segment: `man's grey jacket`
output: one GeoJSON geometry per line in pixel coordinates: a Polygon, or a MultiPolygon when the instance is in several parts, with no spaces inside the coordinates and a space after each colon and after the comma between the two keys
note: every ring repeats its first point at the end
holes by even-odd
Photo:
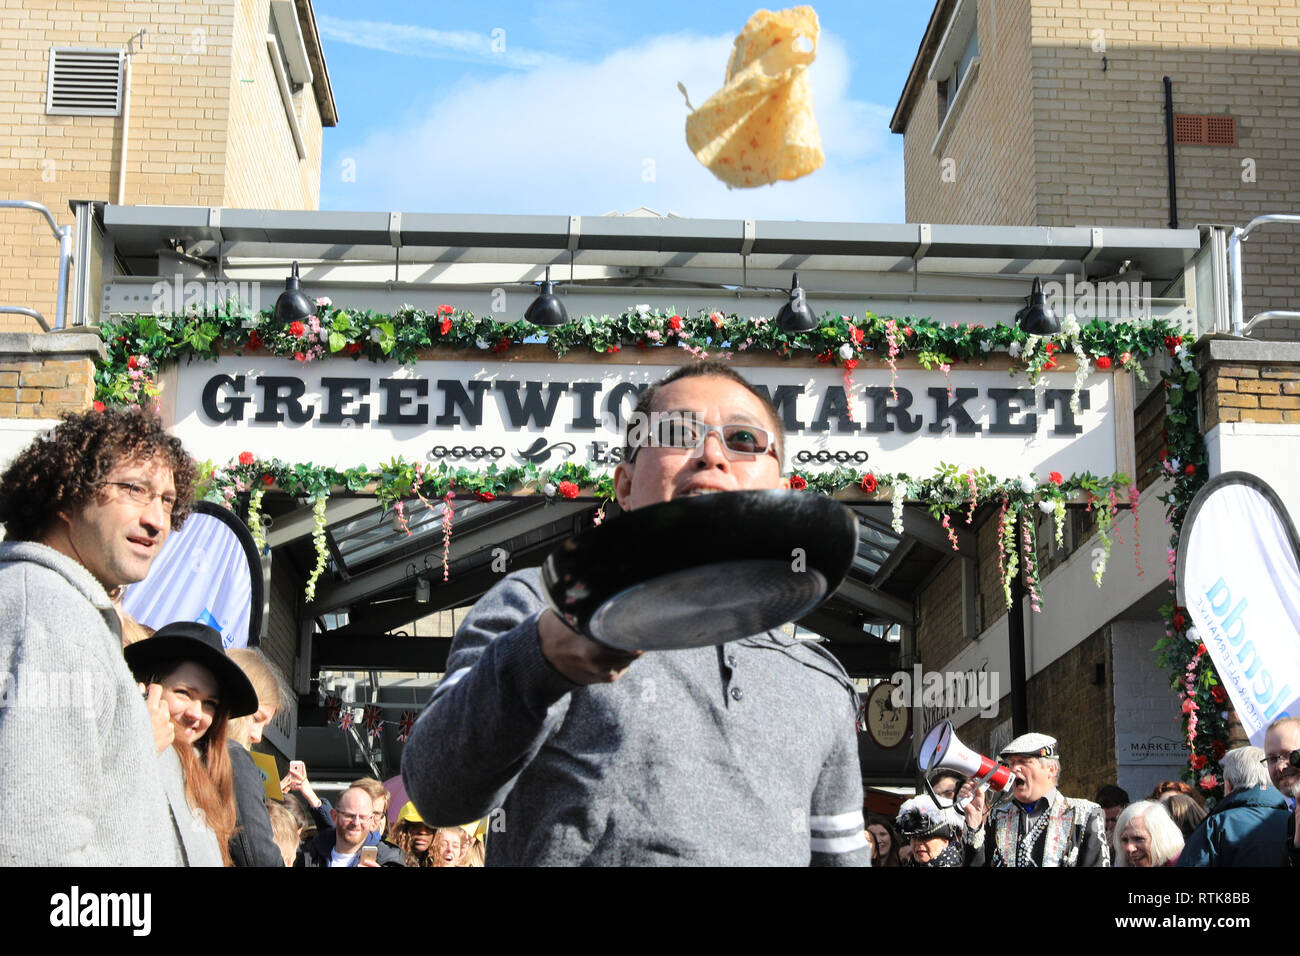
{"type": "Polygon", "coordinates": [[[538,570],[512,573],[479,601],[456,635],[443,681],[415,726],[402,760],[406,789],[426,822],[450,826],[488,817],[487,851],[491,865],[534,864],[870,865],[863,834],[862,795],[855,726],[856,694],[839,664],[821,649],[774,631],[714,647],[647,653],[617,683],[579,687],[553,669],[540,650],[537,623],[544,606],[538,570]]]}

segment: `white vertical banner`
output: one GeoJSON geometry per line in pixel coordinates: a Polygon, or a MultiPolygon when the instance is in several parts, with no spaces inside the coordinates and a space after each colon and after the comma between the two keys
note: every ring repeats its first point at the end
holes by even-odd
{"type": "Polygon", "coordinates": [[[172,533],[155,559],[145,580],[128,587],[121,606],[136,620],[155,629],[178,620],[208,624],[221,633],[225,649],[248,646],[250,635],[261,631],[262,575],[250,533],[236,517],[218,506],[200,502],[180,530],[172,533]]]}
{"type": "Polygon", "coordinates": [[[1215,477],[1202,488],[1190,506],[1181,537],[1177,565],[1177,598],[1187,608],[1252,744],[1260,746],[1268,723],[1281,716],[1300,713],[1300,540],[1276,493],[1261,479],[1245,472],[1230,472],[1215,477]]]}

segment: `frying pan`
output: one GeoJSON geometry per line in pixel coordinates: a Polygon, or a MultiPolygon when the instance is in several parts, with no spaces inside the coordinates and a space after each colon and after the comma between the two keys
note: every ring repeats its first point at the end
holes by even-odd
{"type": "Polygon", "coordinates": [[[850,569],[858,544],[858,521],[851,509],[820,495],[781,490],[718,493],[680,499],[637,509],[563,542],[542,564],[543,585],[553,610],[570,626],[604,645],[621,650],[666,650],[714,645],[762,632],[808,614],[834,592],[850,569]]]}

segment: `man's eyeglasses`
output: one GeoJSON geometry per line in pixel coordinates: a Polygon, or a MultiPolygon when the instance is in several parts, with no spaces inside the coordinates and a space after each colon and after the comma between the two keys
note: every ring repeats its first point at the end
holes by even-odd
{"type": "Polygon", "coordinates": [[[1296,750],[1272,754],[1267,754],[1260,762],[1266,766],[1274,764],[1290,765],[1300,767],[1300,750],[1296,750]]]}
{"type": "Polygon", "coordinates": [[[125,490],[128,497],[133,503],[144,506],[150,505],[155,497],[160,499],[164,513],[170,515],[173,511],[177,501],[177,497],[174,493],[155,492],[140,483],[117,481],[105,481],[100,484],[119,487],[125,490]]]}
{"type": "Polygon", "coordinates": [[[725,449],[732,454],[754,457],[770,454],[780,459],[772,433],[767,429],[748,423],[725,423],[721,425],[710,425],[688,415],[657,416],[653,421],[643,443],[633,448],[631,458],[635,458],[641,447],[661,447],[699,452],[710,433],[717,432],[725,449]]]}
{"type": "Polygon", "coordinates": [[[334,812],[343,822],[369,822],[373,817],[373,813],[348,813],[335,809],[334,812]]]}

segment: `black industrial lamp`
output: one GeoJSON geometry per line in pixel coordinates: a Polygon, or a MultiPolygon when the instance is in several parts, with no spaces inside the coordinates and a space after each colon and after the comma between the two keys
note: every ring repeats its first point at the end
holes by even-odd
{"type": "Polygon", "coordinates": [[[1021,331],[1033,335],[1053,335],[1060,332],[1060,323],[1047,301],[1040,279],[1035,277],[1030,295],[1026,299],[1026,306],[1017,312],[1015,318],[1021,331]]]}
{"type": "Polygon", "coordinates": [[[818,327],[820,323],[806,304],[804,293],[799,285],[797,273],[794,273],[789,301],[783,306],[776,317],[776,321],[781,330],[789,333],[809,331],[818,327]]]}
{"type": "Polygon", "coordinates": [[[524,316],[525,320],[535,325],[543,327],[558,327],[568,324],[567,312],[562,302],[554,293],[554,285],[549,278],[549,267],[547,267],[545,280],[541,285],[541,293],[528,307],[524,316]]]}
{"type": "Polygon", "coordinates": [[[291,275],[286,281],[286,287],[277,300],[274,312],[274,318],[279,323],[287,324],[296,321],[303,321],[313,314],[315,310],[311,300],[300,290],[299,265],[296,260],[292,265],[291,275]]]}

